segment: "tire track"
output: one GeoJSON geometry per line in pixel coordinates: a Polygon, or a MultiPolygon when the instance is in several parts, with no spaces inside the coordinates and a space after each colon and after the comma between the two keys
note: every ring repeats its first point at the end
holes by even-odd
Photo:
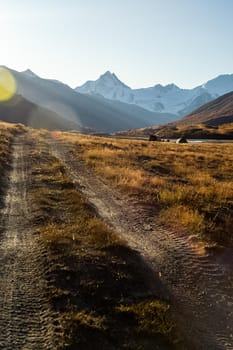
{"type": "Polygon", "coordinates": [[[173,297],[172,304],[172,312],[175,323],[183,330],[183,337],[188,345],[186,349],[205,350],[233,350],[233,259],[227,259],[225,255],[233,257],[233,250],[222,252],[211,256],[192,239],[186,235],[167,231],[156,225],[143,209],[138,208],[135,204],[118,194],[96,177],[83,163],[73,159],[69,152],[71,146],[50,140],[51,152],[65,164],[74,182],[83,192],[89,200],[96,208],[101,217],[125,239],[133,249],[139,250],[145,259],[161,277],[162,282],[169,288],[173,297]]]}
{"type": "Polygon", "coordinates": [[[1,213],[0,221],[1,225],[0,258],[0,349],[9,350],[15,349],[34,350],[56,349],[53,339],[54,333],[53,319],[50,309],[46,294],[47,288],[45,277],[46,252],[39,242],[30,225],[30,204],[27,197],[27,186],[29,181],[26,170],[28,165],[29,146],[25,143],[24,136],[20,136],[15,139],[13,147],[12,169],[9,176],[8,190],[5,199],[5,206],[1,213]]]}

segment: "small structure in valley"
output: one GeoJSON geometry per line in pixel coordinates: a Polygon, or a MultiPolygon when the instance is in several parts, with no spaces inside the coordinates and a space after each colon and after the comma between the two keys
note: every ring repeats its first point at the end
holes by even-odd
{"type": "Polygon", "coordinates": [[[187,139],[184,137],[182,137],[178,139],[177,138],[176,143],[188,143],[187,139]]]}
{"type": "Polygon", "coordinates": [[[149,141],[160,141],[160,140],[156,135],[152,134],[149,136],[149,141]]]}

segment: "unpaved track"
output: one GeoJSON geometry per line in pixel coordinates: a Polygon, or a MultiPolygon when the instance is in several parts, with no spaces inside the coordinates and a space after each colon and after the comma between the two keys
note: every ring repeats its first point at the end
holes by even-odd
{"type": "Polygon", "coordinates": [[[34,350],[57,349],[53,342],[53,332],[52,317],[46,295],[47,285],[44,277],[46,261],[46,253],[44,249],[40,244],[30,225],[29,219],[30,215],[30,204],[27,198],[27,186],[29,180],[27,176],[28,158],[29,147],[24,141],[24,136],[18,136],[14,142],[13,149],[12,169],[9,175],[9,182],[4,207],[0,213],[0,222],[1,226],[0,237],[0,349],[8,350],[34,350]]]}
{"type": "Polygon", "coordinates": [[[53,140],[50,143],[51,152],[65,164],[72,178],[77,185],[96,208],[103,219],[127,240],[130,246],[139,251],[152,268],[161,275],[161,280],[170,291],[172,296],[172,313],[175,321],[183,331],[183,336],[187,344],[187,349],[204,350],[233,350],[233,251],[229,250],[210,257],[205,251],[200,249],[185,235],[166,231],[157,226],[145,212],[136,205],[112,190],[92,173],[83,163],[72,158],[70,146],[53,140]]]}

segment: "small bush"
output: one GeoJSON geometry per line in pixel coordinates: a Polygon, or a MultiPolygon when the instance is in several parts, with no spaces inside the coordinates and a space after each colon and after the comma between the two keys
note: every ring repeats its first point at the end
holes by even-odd
{"type": "Polygon", "coordinates": [[[137,321],[138,325],[138,331],[149,335],[158,334],[156,333],[165,334],[169,334],[173,328],[173,326],[169,320],[168,322],[167,314],[168,308],[169,310],[169,305],[160,301],[156,300],[151,301],[143,302],[137,304],[127,305],[121,305],[116,309],[123,313],[129,313],[134,315],[137,321]]]}

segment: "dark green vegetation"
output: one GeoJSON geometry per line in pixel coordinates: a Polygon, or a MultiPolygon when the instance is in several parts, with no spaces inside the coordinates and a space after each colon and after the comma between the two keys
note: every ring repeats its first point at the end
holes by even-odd
{"type": "Polygon", "coordinates": [[[31,199],[33,215],[31,220],[42,242],[47,247],[50,266],[47,275],[47,279],[50,286],[49,297],[53,310],[59,312],[59,326],[63,331],[60,349],[154,349],[170,349],[175,348],[172,344],[176,338],[172,324],[169,320],[169,306],[166,300],[167,296],[158,279],[149,269],[142,260],[139,254],[131,249],[113,232],[105,226],[94,210],[82,195],[79,189],[70,179],[62,163],[50,154],[46,142],[46,133],[41,132],[27,137],[27,141],[31,144],[30,168],[31,179],[29,195],[31,199]]]}
{"type": "Polygon", "coordinates": [[[216,242],[221,245],[232,246],[233,242],[232,226],[233,222],[233,184],[232,180],[233,144],[187,144],[181,145],[172,143],[150,142],[135,140],[127,140],[82,136],[68,134],[60,134],[61,138],[72,145],[74,156],[82,158],[99,174],[107,180],[111,185],[136,198],[138,202],[146,207],[149,203],[154,213],[154,219],[177,230],[185,230],[189,233],[198,235],[211,242],[216,242]]]}

